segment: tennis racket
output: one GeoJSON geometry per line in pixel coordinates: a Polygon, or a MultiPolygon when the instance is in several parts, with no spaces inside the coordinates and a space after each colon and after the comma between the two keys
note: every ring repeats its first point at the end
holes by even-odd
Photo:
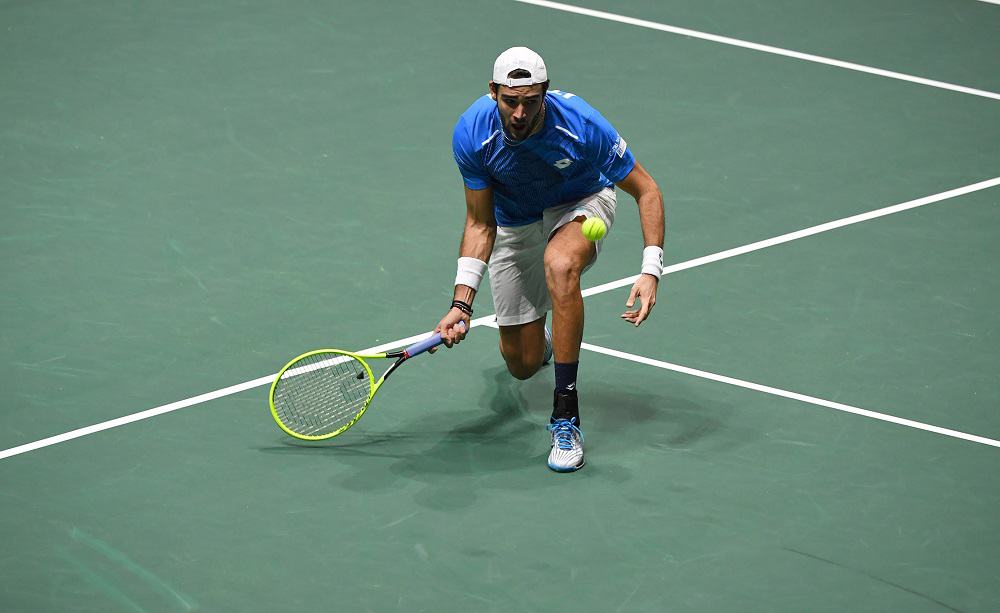
{"type": "MultiPolygon", "coordinates": [[[[284,432],[296,438],[313,441],[328,439],[343,433],[355,424],[366,411],[376,393],[388,377],[405,361],[443,343],[440,333],[436,333],[399,352],[368,354],[361,354],[335,349],[324,349],[307,352],[293,359],[280,370],[270,388],[269,401],[272,417],[284,432]],[[396,359],[377,381],[367,360],[396,359]]],[[[457,325],[464,331],[464,321],[457,325]]]]}

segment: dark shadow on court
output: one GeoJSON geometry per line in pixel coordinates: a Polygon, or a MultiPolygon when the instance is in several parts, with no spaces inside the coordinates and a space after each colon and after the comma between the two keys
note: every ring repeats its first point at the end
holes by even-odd
{"type": "Polygon", "coordinates": [[[722,429],[732,411],[731,407],[716,404],[708,405],[702,404],[688,397],[660,393],[655,395],[631,389],[624,391],[612,388],[605,388],[586,394],[588,407],[582,407],[584,423],[596,424],[605,442],[626,441],[631,447],[636,441],[636,436],[643,440],[653,433],[657,434],[657,446],[686,447],[696,444],[703,439],[710,438],[722,429]]]}
{"type": "MultiPolygon", "coordinates": [[[[466,411],[443,413],[418,408],[406,414],[418,416],[394,432],[358,432],[356,428],[343,437],[313,444],[289,439],[284,445],[259,449],[266,454],[312,454],[336,460],[341,470],[330,481],[335,487],[361,492],[381,491],[414,481],[426,487],[414,495],[414,503],[437,511],[474,506],[481,491],[538,489],[553,486],[554,475],[544,466],[550,442],[545,428],[551,404],[551,382],[545,371],[527,382],[516,381],[501,367],[483,371],[486,381],[481,396],[466,411]]],[[[573,479],[596,479],[623,482],[630,480],[636,452],[668,461],[668,454],[703,446],[706,441],[715,441],[705,449],[740,447],[748,433],[732,433],[720,437],[733,410],[732,406],[698,402],[696,389],[686,386],[669,395],[619,387],[607,382],[581,391],[584,431],[590,434],[587,440],[588,466],[573,479]]]]}
{"type": "Polygon", "coordinates": [[[439,490],[428,496],[429,506],[467,506],[475,502],[474,489],[468,486],[467,479],[537,467],[545,443],[540,411],[538,415],[528,414],[526,397],[538,395],[533,392],[525,392],[525,387],[541,386],[533,380],[524,384],[511,378],[504,368],[483,371],[486,382],[483,394],[464,411],[443,413],[417,406],[406,414],[416,416],[395,432],[358,432],[358,427],[336,439],[315,443],[288,439],[283,445],[259,448],[263,453],[284,454],[313,454],[336,459],[339,464],[349,466],[347,474],[342,470],[331,480],[336,487],[363,492],[399,487],[400,480],[419,481],[439,490]]]}
{"type": "MultiPolygon", "coordinates": [[[[396,456],[397,460],[388,467],[392,474],[406,479],[434,483],[445,477],[459,489],[467,490],[461,478],[466,476],[480,478],[484,475],[523,469],[532,465],[538,452],[536,425],[528,412],[526,395],[522,393],[523,385],[511,378],[503,368],[484,371],[487,381],[479,401],[471,404],[470,410],[459,413],[440,414],[428,410],[421,419],[410,422],[424,433],[396,456]]],[[[350,489],[365,489],[370,475],[360,473],[341,480],[339,484],[350,489]]],[[[354,458],[364,457],[368,451],[355,450],[354,458]]],[[[405,427],[400,435],[407,436],[412,430],[405,427]]],[[[371,468],[365,463],[359,465],[363,471],[371,468]]],[[[343,459],[353,463],[348,454],[343,459]]]]}

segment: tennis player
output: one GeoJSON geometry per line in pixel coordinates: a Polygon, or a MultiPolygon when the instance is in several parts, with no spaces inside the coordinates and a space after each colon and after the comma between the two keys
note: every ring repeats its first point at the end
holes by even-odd
{"type": "Polygon", "coordinates": [[[474,299],[487,269],[500,333],[500,351],[512,376],[527,380],[554,356],[555,386],[554,407],[548,428],[553,442],[547,465],[557,472],[572,472],[584,466],[583,438],[578,403],[577,374],[585,319],[580,277],[596,260],[604,239],[591,243],[580,230],[585,219],[598,216],[611,229],[616,209],[615,185],[631,195],[638,204],[644,242],[641,272],[630,292],[622,318],[637,327],[647,319],[654,304],[662,268],[664,217],[662,197],[656,182],[635,159],[626,142],[599,112],[575,94],[551,89],[544,60],[527,47],[513,47],[496,58],[488,95],[481,96],[460,117],[453,133],[453,153],[465,184],[466,220],[460,247],[453,304],[437,326],[449,348],[467,335],[455,325],[463,320],[469,330],[474,299]],[[549,309],[553,314],[551,335],[545,323],[549,309]]]}

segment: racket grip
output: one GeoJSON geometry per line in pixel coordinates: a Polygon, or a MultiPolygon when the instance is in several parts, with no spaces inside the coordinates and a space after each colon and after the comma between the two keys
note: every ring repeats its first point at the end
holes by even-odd
{"type": "MultiPolygon", "coordinates": [[[[440,333],[435,333],[427,338],[417,342],[404,350],[404,354],[409,358],[413,357],[441,344],[443,342],[440,333]]],[[[455,326],[460,328],[463,332],[465,329],[465,323],[461,321],[455,326]]]]}

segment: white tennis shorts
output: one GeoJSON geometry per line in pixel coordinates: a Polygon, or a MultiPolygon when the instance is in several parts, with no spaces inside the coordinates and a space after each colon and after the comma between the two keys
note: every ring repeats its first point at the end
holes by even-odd
{"type": "MultiPolygon", "coordinates": [[[[523,226],[497,228],[497,235],[489,264],[489,277],[498,324],[502,326],[525,324],[542,318],[552,306],[546,282],[543,258],[546,245],[555,231],[580,216],[600,218],[606,225],[609,232],[613,224],[616,205],[615,188],[606,188],[579,201],[553,207],[544,211],[542,220],[523,226]]],[[[606,236],[595,243],[598,255],[606,236]]],[[[583,271],[590,268],[597,259],[597,255],[583,271]]]]}

